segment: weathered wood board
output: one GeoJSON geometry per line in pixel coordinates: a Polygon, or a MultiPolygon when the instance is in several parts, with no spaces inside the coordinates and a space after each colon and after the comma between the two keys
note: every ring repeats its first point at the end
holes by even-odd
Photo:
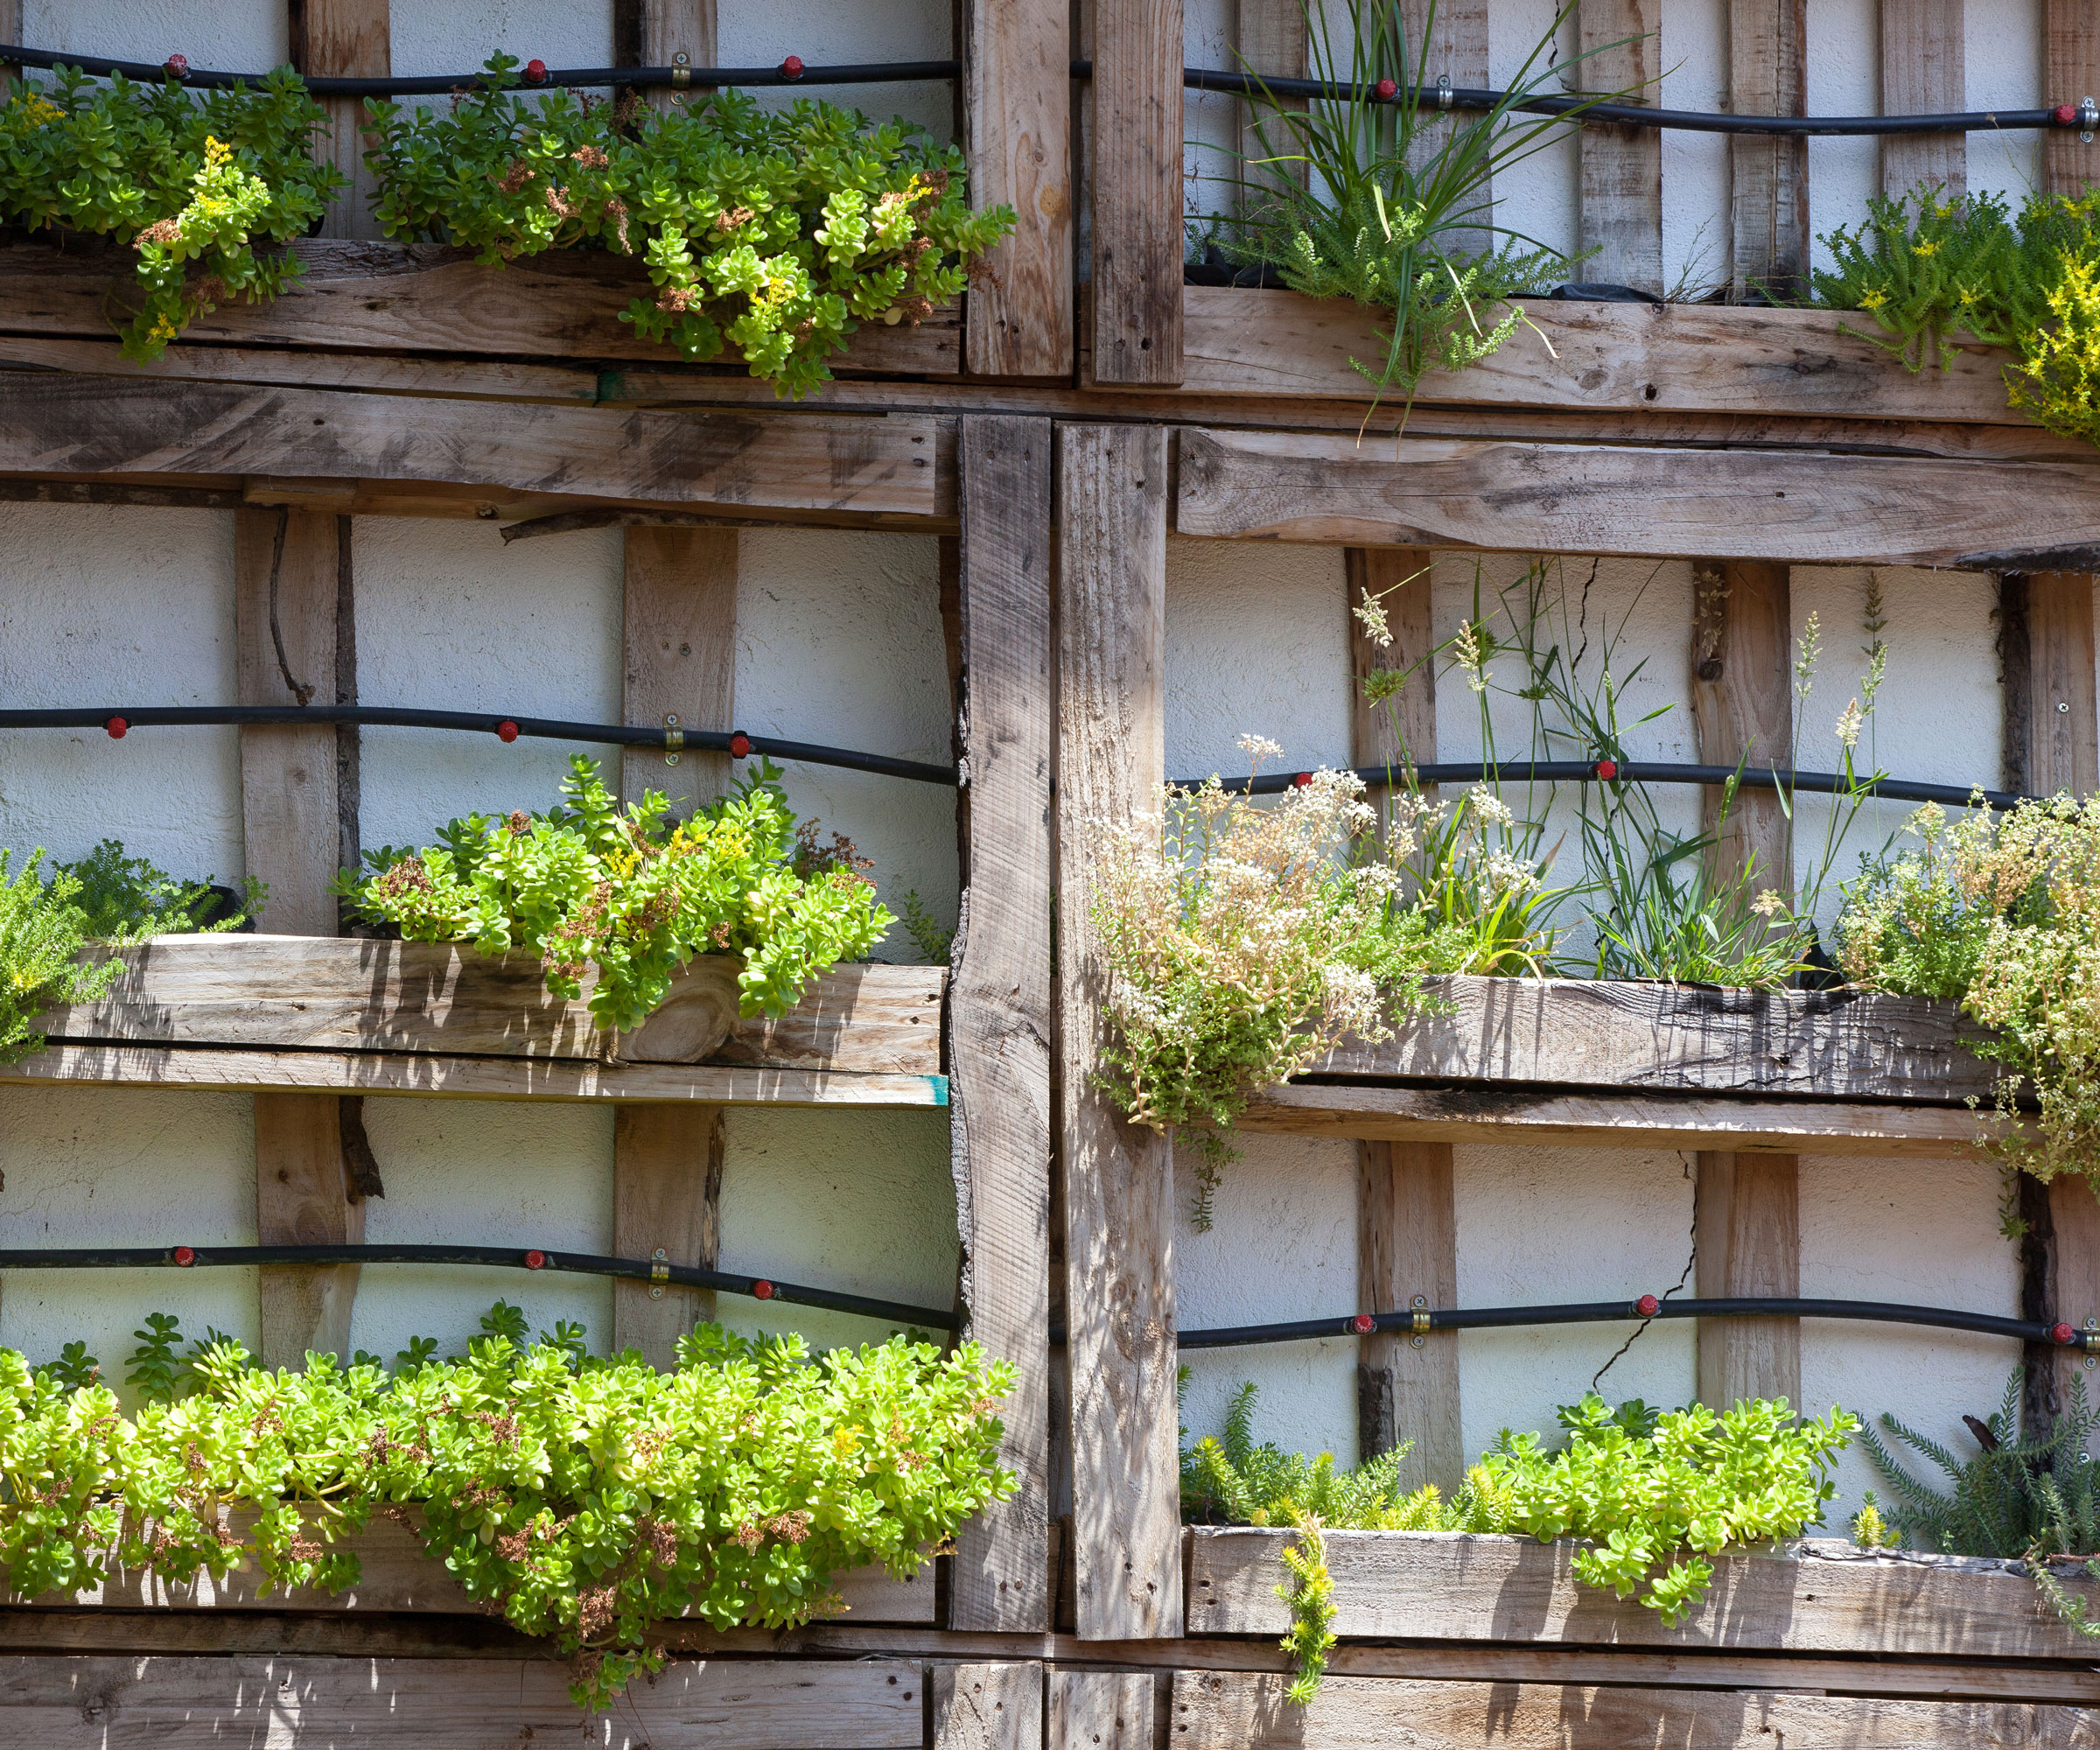
{"type": "MultiPolygon", "coordinates": [[[[1335,1631],[1344,1638],[1536,1642],[1999,1658],[2090,1657],[2087,1642],[2040,1605],[2032,1581],[2012,1563],[1858,1550],[1843,1540],[1809,1540],[1780,1554],[1730,1554],[1714,1559],[1715,1582],[1684,1627],[1666,1629],[1656,1611],[1577,1582],[1572,1565],[1576,1543],[1452,1533],[1326,1532],[1326,1555],[1335,1588],[1335,1631]]],[[[1255,1528],[1193,1528],[1189,1533],[1189,1634],[1281,1634],[1289,1626],[1288,1606],[1274,1592],[1290,1532],[1255,1528]]],[[[2100,1584],[2067,1578],[2071,1591],[2100,1603],[2100,1584]]]]}
{"type": "Polygon", "coordinates": [[[71,1045],[113,1041],[249,1046],[296,1051],[353,1051],[679,1063],[705,1060],[757,1067],[919,1075],[939,1074],[941,1004],[948,977],[946,968],[868,964],[838,965],[815,980],[798,1004],[780,1018],[737,1018],[733,966],[723,956],[697,956],[674,980],[669,998],[637,1030],[618,1036],[598,1028],[587,1007],[593,979],[573,1002],[549,995],[539,957],[522,952],[484,956],[470,944],[225,934],[165,936],[120,952],[126,969],[108,995],[93,1003],[52,1010],[38,1022],[52,1040],[71,1045]]]}

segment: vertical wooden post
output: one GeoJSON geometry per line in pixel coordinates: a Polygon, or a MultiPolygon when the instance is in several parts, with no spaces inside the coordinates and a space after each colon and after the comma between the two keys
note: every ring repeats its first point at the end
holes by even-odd
{"type": "MultiPolygon", "coordinates": [[[[236,616],[238,694],[245,704],[302,705],[331,700],[337,693],[340,530],[332,513],[257,509],[236,512],[236,616]]],[[[245,726],[240,732],[246,871],[269,885],[262,927],[277,934],[334,935],[339,907],[332,892],[342,831],[338,803],[338,743],[332,725],[245,726]]],[[[363,1208],[354,1195],[342,1154],[340,1099],[332,1095],[257,1094],[254,1097],[258,1237],[265,1244],[358,1243],[363,1237],[363,1208]]],[[[346,1355],[357,1267],[265,1266],[260,1272],[261,1354],[265,1367],[298,1367],[309,1348],[346,1355]]]]}
{"type": "MultiPolygon", "coordinates": [[[[1489,86],[1488,0],[1401,0],[1399,14],[1411,64],[1409,70],[1419,84],[1433,88],[1446,75],[1454,88],[1481,88],[1489,86]]],[[[1474,118],[1456,115],[1439,116],[1424,115],[1413,154],[1417,160],[1438,148],[1454,130],[1471,124],[1474,118]]],[[[1479,231],[1452,233],[1454,245],[1485,249],[1489,241],[1485,227],[1479,231]]],[[[1484,203],[1490,200],[1491,188],[1483,183],[1477,197],[1484,203]]]]}
{"type": "Polygon", "coordinates": [[[1065,1201],[1077,1634],[1088,1641],[1179,1637],[1183,1625],[1177,1451],[1173,1193],[1170,1148],[1163,1136],[1124,1122],[1095,1082],[1104,1023],[1105,976],[1088,916],[1093,860],[1105,830],[1152,811],[1165,770],[1164,662],[1167,460],[1166,431],[1158,426],[1060,426],[1057,523],[1058,737],[1056,746],[1059,1116],[1065,1201]]]}
{"type": "Polygon", "coordinates": [[[1100,383],[1172,386],[1182,381],[1183,144],[1183,23],[1180,0],[1093,0],[1093,81],[1092,373],[1100,383]]]}
{"type": "Polygon", "coordinates": [[[938,1664],[932,1669],[930,1690],[933,1750],[1043,1750],[1045,1728],[1045,1667],[1039,1662],[938,1664]]]}
{"type": "Polygon", "coordinates": [[[1048,1750],[1149,1750],[1152,1739],[1155,1674],[1150,1671],[1057,1670],[1050,1675],[1048,1750]]]}
{"type": "MultiPolygon", "coordinates": [[[[0,40],[24,46],[22,0],[0,0],[0,40]]],[[[0,102],[4,102],[11,94],[13,83],[18,69],[9,65],[0,64],[0,102]]]]}
{"type": "MultiPolygon", "coordinates": [[[[1965,109],[1964,0],[1880,0],[1880,108],[1884,115],[1946,113],[1965,109]]],[[[1885,136],[1880,142],[1881,192],[1899,199],[1921,184],[1939,187],[1952,196],[1966,189],[1966,136],[1950,134],[1885,136]]]]}
{"type": "MultiPolygon", "coordinates": [[[[1360,768],[1431,763],[1438,758],[1430,551],[1412,549],[1348,550],[1346,559],[1351,653],[1352,762],[1360,768]],[[1401,691],[1380,704],[1366,701],[1364,682],[1380,669],[1413,672],[1401,691]],[[1391,642],[1379,645],[1356,612],[1368,597],[1385,615],[1391,642]]],[[[1374,1313],[1409,1310],[1418,1296],[1425,1308],[1453,1306],[1457,1298],[1452,1149],[1446,1144],[1359,1141],[1359,1302],[1374,1313]]],[[[1360,1457],[1366,1460],[1406,1442],[1412,1447],[1402,1472],[1410,1488],[1431,1482],[1447,1492],[1458,1488],[1464,1473],[1457,1348],[1449,1337],[1383,1331],[1361,1340],[1358,1393],[1360,1457]]],[[[1390,792],[1376,783],[1370,794],[1384,823],[1390,792]]]]}
{"type": "MultiPolygon", "coordinates": [[[[1239,63],[1262,75],[1283,78],[1306,78],[1309,66],[1309,42],[1306,13],[1298,0],[1236,0],[1236,41],[1239,63]]],[[[1238,149],[1242,156],[1234,174],[1259,188],[1282,179],[1305,186],[1308,169],[1302,162],[1264,165],[1258,163],[1265,156],[1254,124],[1270,107],[1248,99],[1239,101],[1238,149]]],[[[1272,120],[1267,123],[1270,149],[1279,153],[1290,150],[1290,136],[1272,120]]],[[[1280,107],[1302,110],[1303,100],[1284,100],[1280,107]]],[[[1245,213],[1254,198],[1243,190],[1239,205],[1245,213]]]]}
{"type": "MultiPolygon", "coordinates": [[[[2043,0],[2043,100],[2050,105],[2079,104],[2087,97],[2100,99],[2100,11],[2088,0],[2043,0]]],[[[2077,194],[2100,178],[2100,145],[2082,143],[2078,130],[2048,129],[2043,132],[2043,187],[2048,192],[2077,194]]]]}
{"type": "Polygon", "coordinates": [[[1052,1604],[1048,1561],[1048,1256],[1050,1188],[1050,869],[1052,430],[1047,419],[982,416],[963,420],[961,438],[961,644],[965,694],[962,807],[967,810],[967,872],[948,1004],[951,1134],[963,1255],[964,1334],[1018,1367],[1021,1382],[1003,1406],[1002,1462],[1019,1480],[1015,1496],[983,1512],[960,1532],[949,1580],[950,1628],[984,1632],[1048,1632],[1052,1604]]]}
{"type": "MultiPolygon", "coordinates": [[[[384,77],[391,72],[389,0],[289,0],[291,64],[302,74],[337,77],[384,77]]],[[[318,155],[341,171],[347,182],[323,221],[320,234],[331,237],[374,239],[382,235],[371,204],[377,184],[362,159],[367,145],[363,98],[326,98],[321,101],[330,117],[329,135],[318,144],[318,155]]]]}
{"type": "MultiPolygon", "coordinates": [[[[663,727],[673,716],[683,730],[730,728],[733,711],[738,536],[735,530],[632,527],[625,531],[623,600],[623,718],[629,724],[663,727]]],[[[614,1133],[614,1252],[711,1269],[718,1263],[720,1195],[724,1150],[724,1109],[714,1103],[620,1107],[614,1133]]],[[[640,1349],[653,1367],[666,1371],[675,1364],[676,1340],[717,1311],[713,1292],[622,1280],[614,1284],[614,1348],[640,1349]]],[[[678,818],[722,794],[730,777],[728,756],[681,750],[674,765],[664,751],[637,747],[623,753],[620,788],[630,802],[652,789],[667,793],[678,818]]]]}
{"type": "MultiPolygon", "coordinates": [[[[718,38],[718,0],[612,0],[614,66],[661,67],[677,65],[677,57],[683,53],[690,66],[712,66],[716,60],[718,38]]],[[[680,93],[658,87],[645,94],[652,107],[666,108],[682,100],[680,93]]]]}
{"type": "MultiPolygon", "coordinates": [[[[1730,136],[1732,185],[1732,287],[1737,300],[1761,287],[1776,295],[1792,295],[1801,288],[1808,269],[1810,237],[1808,150],[1805,137],[1730,136]]],[[[1729,0],[1729,108],[1736,113],[1801,116],[1806,113],[1806,0],[1729,0]]]]}
{"type": "Polygon", "coordinates": [[[966,312],[965,368],[983,376],[1069,376],[1074,366],[1071,22],[1068,0],[965,0],[962,7],[965,137],[972,208],[1011,205],[1018,216],[1018,228],[973,270],[966,312]]]}
{"type": "MultiPolygon", "coordinates": [[[[2000,653],[2006,692],[2006,777],[2011,787],[2031,794],[2090,796],[2100,785],[2100,699],[2096,699],[2094,579],[2090,574],[2054,572],[2006,576],[2000,584],[2000,653]]],[[[2100,1206],[2089,1182],[2067,1176],[2046,1186],[2023,1174],[2018,1188],[2020,1214],[2028,1228],[2021,1244],[2023,1317],[2082,1325],[2087,1317],[2100,1314],[2100,1206]]],[[[2083,1358],[2048,1345],[2027,1345],[2022,1417],[2027,1433],[2040,1437],[2052,1428],[2083,1358]]]]}
{"type": "MultiPolygon", "coordinates": [[[[1693,704],[1703,762],[1732,766],[1740,761],[1784,772],[1791,767],[1790,579],[1788,566],[1760,562],[1694,567],[1693,704]]],[[[1799,1260],[1796,1157],[1701,1152],[1698,1156],[1697,1292],[1703,1298],[1798,1295],[1799,1260]]],[[[1730,1320],[1699,1326],[1699,1396],[1712,1409],[1726,1410],[1740,1398],[1784,1396],[1799,1409],[1799,1323],[1790,1320],[1730,1320]]],[[[1723,876],[1755,867],[1759,886],[1792,892],[1791,837],[1776,794],[1739,790],[1715,858],[1723,876]]],[[[1709,789],[1703,802],[1707,830],[1719,827],[1720,792],[1709,789]]]]}
{"type": "MultiPolygon", "coordinates": [[[[1597,251],[1581,271],[1591,281],[1627,285],[1657,295],[1662,293],[1661,134],[1657,131],[1592,122],[1580,129],[1579,244],[1583,249],[1597,251]]],[[[1661,68],[1661,0],[1580,0],[1578,15],[1579,62],[1577,82],[1586,90],[1626,90],[1635,94],[1630,102],[1656,102],[1661,68]]]]}

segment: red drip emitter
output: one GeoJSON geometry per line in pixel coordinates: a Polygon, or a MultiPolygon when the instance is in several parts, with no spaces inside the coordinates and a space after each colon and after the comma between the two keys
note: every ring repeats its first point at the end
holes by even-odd
{"type": "Polygon", "coordinates": [[[1636,1308],[1642,1318],[1651,1318],[1656,1315],[1661,1304],[1657,1297],[1652,1294],[1643,1294],[1636,1303],[1636,1308]]]}
{"type": "Polygon", "coordinates": [[[549,70],[542,60],[535,57],[527,63],[524,69],[524,74],[528,82],[536,85],[546,83],[549,70]]]}
{"type": "Polygon", "coordinates": [[[194,1249],[187,1245],[178,1245],[172,1250],[172,1260],[178,1266],[187,1267],[194,1264],[196,1254],[194,1249]]]}
{"type": "Polygon", "coordinates": [[[1390,102],[1396,96],[1397,89],[1396,82],[1389,78],[1378,80],[1374,88],[1374,94],[1379,102],[1390,102]]]}
{"type": "Polygon", "coordinates": [[[741,759],[748,756],[752,749],[749,736],[741,732],[733,732],[730,738],[729,750],[733,757],[741,759]]]}
{"type": "Polygon", "coordinates": [[[1619,770],[1618,763],[1614,760],[1606,758],[1597,760],[1594,766],[1595,776],[1600,781],[1610,781],[1616,779],[1619,770]]]}
{"type": "Polygon", "coordinates": [[[2051,1339],[2059,1345],[2068,1345],[2074,1342],[2077,1334],[2073,1326],[2068,1322],[2058,1322],[2052,1327],[2051,1339]]]}
{"type": "Polygon", "coordinates": [[[524,1254],[525,1267],[529,1270],[537,1270],[543,1268],[547,1263],[545,1252],[534,1248],[524,1254]]]}
{"type": "Polygon", "coordinates": [[[112,716],[106,721],[105,727],[110,738],[116,739],[123,738],[130,728],[128,720],[121,716],[112,716]]]}
{"type": "Polygon", "coordinates": [[[804,63],[799,56],[789,54],[781,61],[780,70],[788,80],[800,79],[804,70],[804,63]]]}
{"type": "Polygon", "coordinates": [[[518,738],[520,732],[518,725],[514,721],[507,718],[500,722],[496,727],[496,733],[500,740],[507,744],[514,742],[518,738]]]}
{"type": "Polygon", "coordinates": [[[1352,1329],[1357,1335],[1369,1335],[1376,1330],[1376,1318],[1368,1313],[1359,1313],[1350,1320],[1352,1329]]]}
{"type": "Polygon", "coordinates": [[[775,1292],[774,1284],[765,1279],[758,1279],[753,1282],[751,1292],[753,1297],[760,1300],[768,1300],[774,1297],[775,1292]]]}
{"type": "Polygon", "coordinates": [[[187,57],[178,52],[169,55],[164,63],[167,72],[178,80],[186,79],[191,69],[187,57]]]}

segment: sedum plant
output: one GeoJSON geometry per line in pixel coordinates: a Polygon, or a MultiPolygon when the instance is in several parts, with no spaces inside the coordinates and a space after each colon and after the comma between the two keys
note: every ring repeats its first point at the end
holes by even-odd
{"type": "Polygon", "coordinates": [[[338,172],[313,158],[311,142],[326,115],[287,67],[251,86],[192,92],[172,80],[158,87],[113,77],[91,82],[77,69],[60,68],[51,84],[24,84],[0,108],[0,215],[26,228],[115,234],[136,252],[139,307],[119,326],[126,357],[150,360],[192,320],[228,300],[260,301],[276,296],[301,270],[296,256],[257,244],[282,244],[308,233],[343,181],[338,172]]]}
{"type": "Polygon", "coordinates": [[[238,1343],[216,1333],[178,1357],[179,1329],[165,1314],[150,1320],[134,1370],[146,1400],[129,1418],[78,1344],[46,1368],[0,1349],[0,1561],[14,1596],[92,1588],[113,1563],[180,1584],[253,1563],[273,1586],[340,1590],[359,1579],[360,1560],[345,1541],[378,1515],[403,1519],[478,1602],[574,1659],[578,1704],[608,1706],[635,1674],[662,1668],[653,1625],[690,1612],[717,1628],[794,1626],[838,1607],[830,1577],[872,1563],[906,1574],[1013,1480],[995,1464],[1001,1426],[991,1410],[1014,1385],[1013,1369],[967,1343],[949,1353],[906,1339],[812,1355],[799,1335],[749,1340],[704,1323],[680,1340],[676,1370],[657,1374],[633,1350],[602,1361],[584,1355],[579,1326],[528,1342],[522,1313],[498,1303],[465,1355],[438,1362],[418,1339],[391,1376],[368,1356],[344,1368],[332,1354],[310,1354],[305,1372],[257,1369],[238,1343]],[[252,1509],[253,1527],[236,1536],[221,1513],[252,1509]]]}
{"type": "Polygon", "coordinates": [[[442,115],[374,101],[368,107],[381,144],[367,157],[379,179],[378,219],[389,237],[440,239],[496,265],[556,248],[593,247],[644,258],[656,296],[635,298],[620,319],[700,362],[737,347],[752,375],[775,382],[779,394],[800,397],[830,378],[826,361],[864,322],[920,322],[962,290],[970,265],[1015,226],[1011,207],[970,211],[960,148],[934,146],[901,121],[877,126],[858,113],[805,99],[774,115],[734,90],[712,93],[664,109],[609,105],[558,92],[527,100],[515,94],[517,60],[497,54],[476,85],[442,115]]]}
{"type": "Polygon", "coordinates": [[[740,956],[740,1010],[746,1015],[781,1015],[811,978],[879,943],[894,918],[878,901],[849,841],[819,845],[814,822],[798,824],[779,787],[779,769],[762,760],[732,795],[673,825],[664,795],[653,791],[623,808],[601,780],[596,762],[578,754],[561,788],[568,803],[540,815],[468,816],[448,823],[437,844],[419,851],[388,846],[365,853],[366,872],[343,872],[335,886],[364,920],[396,926],[407,940],[473,942],[486,955],[522,949],[542,956],[550,992],[572,1001],[582,995],[584,972],[597,970],[589,1007],[600,1027],[632,1030],[666,999],[673,976],[697,953],[740,956]]]}

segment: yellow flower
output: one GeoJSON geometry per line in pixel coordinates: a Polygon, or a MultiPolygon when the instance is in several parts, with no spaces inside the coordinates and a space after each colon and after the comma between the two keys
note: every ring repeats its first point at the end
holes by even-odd
{"type": "Polygon", "coordinates": [[[1912,246],[1912,254],[1921,258],[1928,258],[1936,253],[1939,246],[1936,241],[1929,239],[1922,239],[1912,246]]]}
{"type": "Polygon", "coordinates": [[[1882,288],[1871,288],[1862,294],[1860,303],[1862,309],[1871,312],[1880,308],[1887,300],[1887,294],[1882,288]]]}
{"type": "Polygon", "coordinates": [[[230,163],[233,155],[231,148],[212,136],[207,136],[206,144],[206,168],[210,169],[220,168],[230,163]]]}

